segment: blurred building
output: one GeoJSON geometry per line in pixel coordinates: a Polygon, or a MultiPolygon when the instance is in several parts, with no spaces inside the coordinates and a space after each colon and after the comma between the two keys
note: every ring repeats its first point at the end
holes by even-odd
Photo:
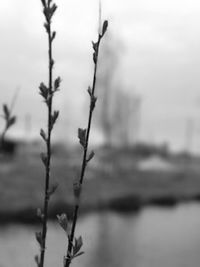
{"type": "Polygon", "coordinates": [[[127,146],[134,145],[138,141],[140,124],[141,106],[141,99],[135,92],[132,86],[126,87],[120,69],[120,58],[123,56],[124,48],[121,40],[114,38],[111,34],[107,34],[103,44],[100,56],[100,61],[98,73],[97,87],[98,104],[95,112],[96,114],[96,120],[95,118],[97,128],[102,132],[105,143],[110,146],[127,146]]]}

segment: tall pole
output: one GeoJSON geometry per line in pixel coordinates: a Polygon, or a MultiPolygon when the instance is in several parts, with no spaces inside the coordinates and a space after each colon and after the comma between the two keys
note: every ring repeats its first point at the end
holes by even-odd
{"type": "Polygon", "coordinates": [[[102,9],[101,0],[99,0],[99,23],[98,28],[98,32],[101,36],[101,30],[102,32],[101,26],[102,28],[101,24],[102,26],[102,9]]]}

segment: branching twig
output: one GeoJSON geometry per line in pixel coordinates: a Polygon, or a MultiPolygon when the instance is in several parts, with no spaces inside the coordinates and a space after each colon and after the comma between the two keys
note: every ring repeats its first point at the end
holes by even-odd
{"type": "Polygon", "coordinates": [[[58,92],[61,80],[59,76],[53,83],[52,71],[53,72],[54,61],[52,55],[52,45],[54,38],[55,40],[56,32],[51,30],[51,26],[52,18],[57,8],[56,4],[51,0],[41,0],[43,8],[43,12],[45,19],[44,27],[45,27],[48,37],[48,59],[49,63],[48,70],[48,87],[42,82],[39,87],[40,93],[44,100],[47,106],[48,112],[48,126],[47,133],[42,129],[40,130],[40,134],[46,145],[46,152],[41,154],[41,159],[45,167],[46,174],[45,177],[45,192],[43,208],[43,212],[38,209],[38,215],[42,222],[42,231],[36,233],[36,238],[40,246],[40,257],[35,255],[35,260],[38,266],[39,267],[44,267],[44,261],[46,245],[47,224],[48,218],[48,213],[49,199],[52,193],[54,193],[56,186],[50,186],[50,179],[51,157],[51,135],[53,127],[59,115],[59,111],[53,111],[52,108],[54,92],[58,92]]]}
{"type": "Polygon", "coordinates": [[[5,141],[5,137],[6,133],[10,127],[14,124],[15,124],[16,120],[16,116],[13,116],[12,113],[12,108],[10,108],[6,105],[8,104],[3,104],[3,115],[2,115],[5,121],[5,125],[0,138],[0,148],[3,149],[4,141],[5,141]]]}
{"type": "Polygon", "coordinates": [[[12,112],[14,108],[19,92],[19,89],[17,88],[11,102],[10,106],[9,108],[7,104],[3,104],[3,114],[2,116],[5,121],[5,125],[3,130],[1,134],[0,141],[0,148],[4,149],[3,148],[3,147],[5,139],[6,131],[7,133],[8,129],[16,123],[16,116],[12,115],[12,112]]]}
{"type": "Polygon", "coordinates": [[[90,133],[92,118],[93,113],[95,105],[97,98],[95,95],[96,78],[97,72],[97,67],[99,51],[100,44],[103,37],[106,31],[108,26],[108,22],[106,20],[103,24],[102,33],[99,33],[98,40],[96,43],[92,42],[94,53],[93,52],[94,70],[92,88],[90,87],[88,88],[88,92],[90,99],[90,106],[88,120],[87,129],[83,129],[79,128],[78,131],[78,135],[79,141],[83,149],[83,155],[81,171],[79,180],[74,184],[74,189],[75,203],[73,215],[72,224],[69,223],[65,214],[58,216],[59,223],[66,232],[68,236],[68,247],[66,255],[64,261],[64,267],[69,267],[71,263],[72,259],[84,253],[80,251],[82,245],[82,237],[75,238],[75,232],[78,214],[79,209],[80,205],[80,200],[81,190],[84,178],[86,167],[88,163],[94,156],[94,152],[92,150],[88,156],[88,145],[90,133]]]}

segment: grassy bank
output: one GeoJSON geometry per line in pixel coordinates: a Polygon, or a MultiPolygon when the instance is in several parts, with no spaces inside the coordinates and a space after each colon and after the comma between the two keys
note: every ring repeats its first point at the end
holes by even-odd
{"type": "MultiPolygon", "coordinates": [[[[115,154],[104,153],[100,149],[95,158],[94,162],[90,165],[86,174],[86,180],[83,192],[81,213],[93,210],[112,209],[120,211],[135,211],[146,205],[173,205],[181,201],[200,200],[200,174],[197,168],[182,168],[180,162],[173,162],[180,165],[179,171],[174,172],[144,171],[139,171],[136,167],[136,159],[129,153],[113,153],[115,154]]],[[[40,184],[44,184],[43,177],[43,170],[42,165],[37,154],[34,155],[26,152],[17,157],[7,158],[1,158],[0,179],[0,223],[15,221],[25,222],[30,223],[37,222],[36,213],[36,208],[40,206],[43,191],[40,184]]],[[[79,175],[80,169],[78,168],[82,152],[77,149],[66,153],[54,155],[52,170],[52,183],[57,182],[59,186],[50,204],[50,217],[55,218],[56,214],[66,211],[68,215],[71,210],[73,202],[73,181],[75,177],[79,175]]]]}

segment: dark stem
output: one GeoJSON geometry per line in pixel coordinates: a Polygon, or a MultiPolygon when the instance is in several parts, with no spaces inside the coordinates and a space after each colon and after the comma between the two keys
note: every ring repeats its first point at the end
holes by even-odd
{"type": "MultiPolygon", "coordinates": [[[[92,118],[94,108],[92,106],[92,97],[94,97],[95,89],[96,85],[96,81],[97,67],[99,50],[100,42],[102,37],[103,36],[99,35],[97,43],[96,57],[96,61],[94,65],[94,69],[93,80],[91,95],[91,99],[89,112],[87,129],[83,157],[82,161],[80,178],[79,180],[80,186],[82,186],[84,178],[85,171],[87,164],[87,159],[88,145],[90,133],[92,118]]],[[[67,256],[64,265],[64,267],[69,267],[71,263],[71,255],[75,233],[76,225],[78,216],[79,206],[80,208],[79,201],[78,201],[74,208],[73,216],[71,233],[68,241],[68,245],[67,256]]]]}
{"type": "MultiPolygon", "coordinates": [[[[46,144],[47,154],[46,172],[45,183],[45,194],[43,208],[42,232],[42,241],[40,259],[40,267],[44,267],[44,262],[46,243],[47,226],[48,216],[49,196],[49,189],[51,158],[51,135],[52,129],[51,125],[52,107],[52,94],[53,96],[52,89],[52,71],[53,67],[52,60],[52,50],[51,29],[51,22],[49,19],[47,22],[49,26],[48,37],[48,47],[49,47],[48,51],[49,67],[48,66],[49,71],[48,75],[49,77],[48,86],[49,90],[48,111],[48,132],[46,144]]],[[[48,8],[49,6],[49,1],[48,3],[48,8]]]]}
{"type": "Polygon", "coordinates": [[[5,141],[5,137],[8,130],[15,122],[16,121],[16,117],[12,115],[12,111],[17,97],[17,95],[15,94],[11,104],[11,105],[10,109],[5,103],[3,106],[4,116],[3,116],[5,121],[5,125],[0,137],[0,150],[2,149],[3,152],[3,148],[5,141]]]}
{"type": "Polygon", "coordinates": [[[6,128],[5,128],[2,133],[1,135],[0,142],[0,147],[2,150],[3,151],[4,142],[5,140],[5,136],[7,131],[6,128]]]}

